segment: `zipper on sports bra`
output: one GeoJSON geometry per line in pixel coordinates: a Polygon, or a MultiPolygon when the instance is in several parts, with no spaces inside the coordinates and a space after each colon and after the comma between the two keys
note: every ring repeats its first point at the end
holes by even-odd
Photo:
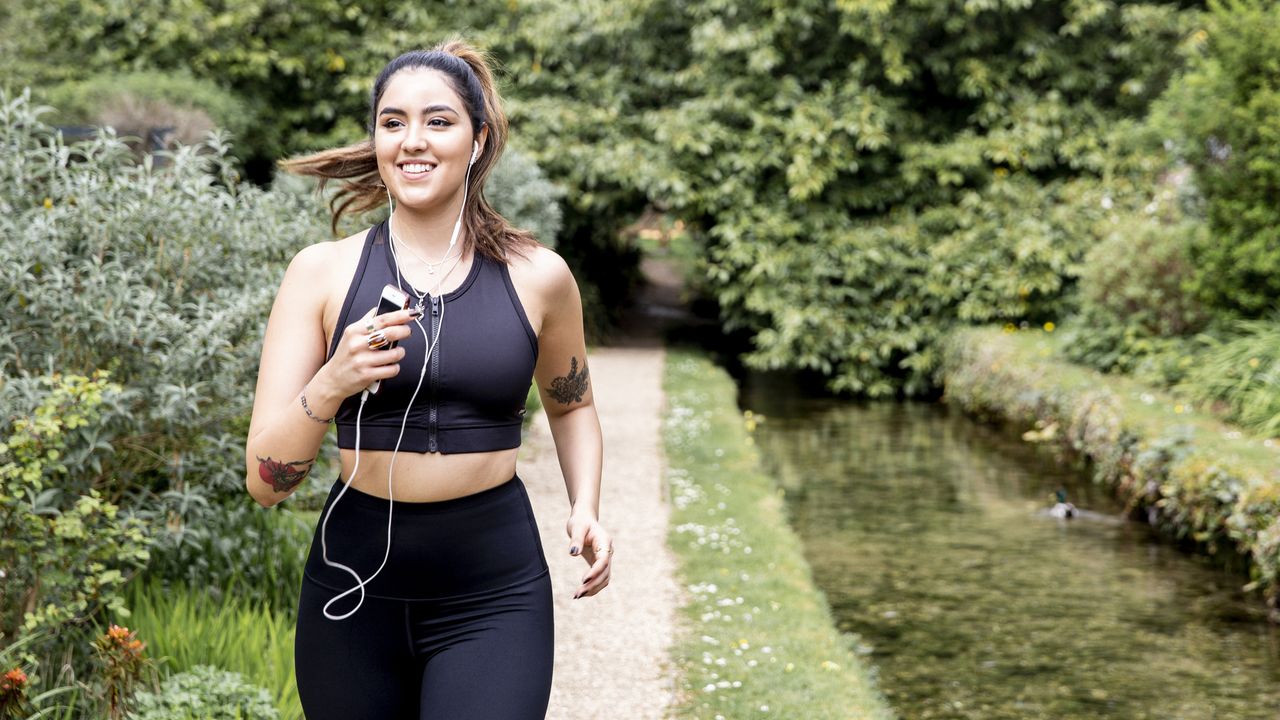
{"type": "MultiPolygon", "coordinates": [[[[428,448],[429,452],[438,452],[437,429],[438,405],[439,367],[440,358],[438,348],[433,348],[431,355],[431,368],[429,386],[429,407],[428,448]]],[[[437,328],[439,320],[439,307],[437,298],[431,297],[431,308],[430,329],[431,337],[436,338],[437,328]]]]}

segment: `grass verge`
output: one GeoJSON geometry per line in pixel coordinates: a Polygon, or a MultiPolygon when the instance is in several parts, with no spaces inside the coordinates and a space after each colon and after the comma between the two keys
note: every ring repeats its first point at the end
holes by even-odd
{"type": "Polygon", "coordinates": [[[856,638],[836,630],[825,597],[815,586],[799,540],[788,524],[780,489],[760,468],[759,458],[735,402],[736,390],[729,375],[697,351],[673,348],[668,351],[664,382],[668,407],[663,427],[672,515],[668,542],[678,559],[685,600],[680,612],[680,629],[673,652],[681,671],[680,697],[674,708],[678,718],[803,718],[810,720],[894,717],[874,685],[873,675],[853,649],[856,638]]]}
{"type": "Polygon", "coordinates": [[[1055,335],[1040,330],[1008,332],[990,328],[956,330],[943,344],[943,372],[946,400],[973,414],[1027,425],[1026,439],[1056,443],[1091,460],[1095,481],[1111,486],[1128,507],[1164,532],[1210,554],[1235,553],[1247,561],[1251,578],[1248,589],[1260,591],[1272,608],[1273,619],[1280,619],[1276,610],[1280,596],[1280,442],[1252,436],[1213,417],[1195,412],[1187,402],[1123,376],[1107,375],[1057,359],[1055,335]]]}

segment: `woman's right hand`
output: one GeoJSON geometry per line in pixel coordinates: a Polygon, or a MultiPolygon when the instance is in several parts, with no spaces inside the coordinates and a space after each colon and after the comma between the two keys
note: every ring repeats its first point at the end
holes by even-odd
{"type": "Polygon", "coordinates": [[[374,350],[368,344],[370,333],[381,331],[389,341],[402,341],[411,335],[410,321],[422,316],[414,309],[396,311],[375,316],[372,308],[365,316],[346,327],[333,355],[321,370],[331,391],[343,398],[359,393],[376,380],[383,380],[396,376],[399,371],[399,361],[404,357],[405,348],[398,346],[389,350],[374,350]]]}

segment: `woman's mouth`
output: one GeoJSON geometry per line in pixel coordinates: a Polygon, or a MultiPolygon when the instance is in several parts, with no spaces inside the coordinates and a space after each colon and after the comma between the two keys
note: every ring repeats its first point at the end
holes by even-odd
{"type": "Polygon", "coordinates": [[[435,169],[436,165],[431,163],[419,162],[403,163],[398,166],[403,176],[408,180],[416,180],[425,178],[435,169]]]}

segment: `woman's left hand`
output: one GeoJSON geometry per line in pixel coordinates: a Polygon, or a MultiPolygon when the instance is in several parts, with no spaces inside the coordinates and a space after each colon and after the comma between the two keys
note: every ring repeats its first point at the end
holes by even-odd
{"type": "Polygon", "coordinates": [[[571,540],[570,553],[582,556],[591,567],[583,577],[582,582],[573,599],[598,593],[609,584],[613,547],[612,540],[609,534],[594,516],[588,513],[573,513],[565,526],[571,540]]]}

